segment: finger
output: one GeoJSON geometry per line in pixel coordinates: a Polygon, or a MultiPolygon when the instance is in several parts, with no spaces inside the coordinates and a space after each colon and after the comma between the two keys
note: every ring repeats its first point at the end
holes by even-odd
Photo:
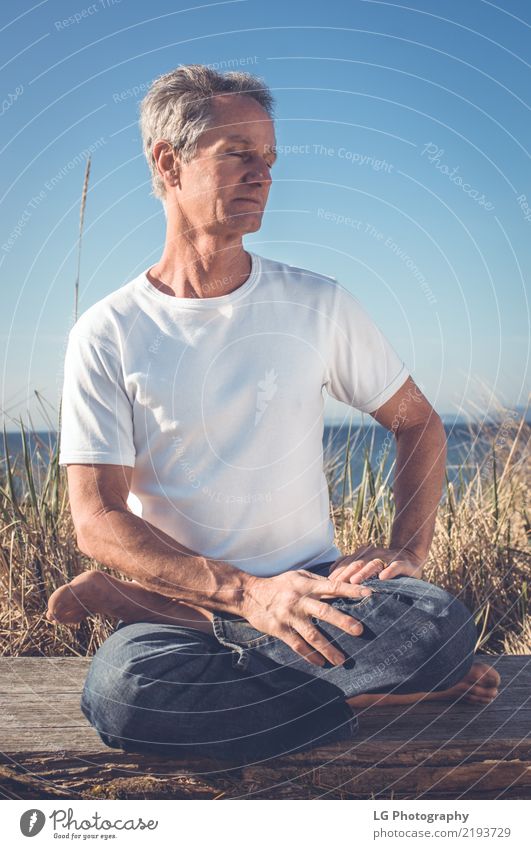
{"type": "Polygon", "coordinates": [[[357,561],[351,564],[350,564],[342,570],[341,574],[335,575],[333,576],[339,578],[344,581],[350,581],[352,577],[358,574],[366,565],[364,561],[357,561]]]}
{"type": "Polygon", "coordinates": [[[385,565],[381,559],[374,559],[368,563],[353,576],[349,579],[351,583],[360,583],[368,578],[378,575],[385,567],[385,565]]]}
{"type": "Polygon", "coordinates": [[[337,578],[345,574],[345,570],[351,565],[347,562],[343,562],[335,566],[331,566],[328,575],[329,578],[332,574],[337,578]]]}
{"type": "Polygon", "coordinates": [[[326,576],[314,573],[304,569],[300,569],[296,571],[305,576],[313,579],[322,580],[327,580],[329,576],[326,576]]]}
{"type": "Polygon", "coordinates": [[[326,658],[320,653],[303,638],[299,632],[292,627],[288,628],[290,629],[281,632],[280,637],[290,648],[311,664],[321,667],[325,664],[326,658]]]}
{"type": "Polygon", "coordinates": [[[383,580],[389,579],[401,575],[416,577],[420,571],[418,567],[412,565],[401,561],[394,561],[379,573],[379,578],[383,580]]]}
{"type": "Polygon", "coordinates": [[[340,577],[343,579],[345,575],[350,574],[352,570],[356,572],[356,569],[360,568],[364,565],[365,561],[361,559],[357,559],[343,564],[330,571],[329,576],[340,577]]]}
{"type": "Polygon", "coordinates": [[[371,588],[356,585],[349,582],[345,582],[340,579],[329,578],[326,590],[319,587],[312,588],[308,593],[309,597],[328,598],[344,597],[351,598],[361,598],[366,597],[372,594],[371,588]]]}
{"type": "Polygon", "coordinates": [[[333,576],[335,577],[339,577],[343,575],[347,567],[346,565],[342,565],[330,570],[328,576],[329,577],[333,576]]]}
{"type": "Polygon", "coordinates": [[[333,607],[332,605],[325,602],[317,602],[309,608],[313,617],[323,622],[333,625],[351,635],[358,636],[363,632],[363,624],[350,615],[342,612],[333,607]]]}
{"type": "Polygon", "coordinates": [[[327,660],[333,665],[340,665],[344,663],[346,659],[345,655],[340,651],[334,647],[332,643],[318,629],[307,622],[298,626],[299,632],[305,641],[316,650],[327,660]]]}

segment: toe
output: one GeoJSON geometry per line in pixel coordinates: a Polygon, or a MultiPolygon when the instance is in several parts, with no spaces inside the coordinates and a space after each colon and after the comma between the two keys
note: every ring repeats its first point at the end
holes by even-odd
{"type": "Polygon", "coordinates": [[[492,698],[488,698],[483,696],[481,696],[474,694],[469,694],[465,696],[465,699],[468,703],[485,705],[490,704],[493,700],[492,698]]]}
{"type": "Polygon", "coordinates": [[[495,686],[490,686],[491,681],[487,687],[483,685],[485,678],[481,679],[481,683],[473,679],[471,680],[468,676],[455,687],[454,691],[456,698],[464,698],[468,701],[476,701],[488,702],[493,700],[498,694],[498,688],[495,686]]]}
{"type": "Polygon", "coordinates": [[[467,687],[464,691],[463,695],[467,701],[486,703],[493,701],[498,695],[498,691],[497,687],[486,687],[476,683],[475,685],[467,687]]]}
{"type": "Polygon", "coordinates": [[[468,686],[465,686],[465,691],[471,694],[479,696],[488,698],[492,698],[498,695],[498,688],[495,686],[485,686],[482,684],[476,682],[472,684],[468,683],[468,686]]]}
{"type": "Polygon", "coordinates": [[[475,662],[466,677],[467,680],[483,687],[497,687],[501,681],[500,676],[496,669],[483,662],[475,662]]]}
{"type": "Polygon", "coordinates": [[[487,701],[491,701],[498,696],[498,690],[494,689],[478,688],[473,688],[467,695],[475,698],[482,699],[487,701]]]}

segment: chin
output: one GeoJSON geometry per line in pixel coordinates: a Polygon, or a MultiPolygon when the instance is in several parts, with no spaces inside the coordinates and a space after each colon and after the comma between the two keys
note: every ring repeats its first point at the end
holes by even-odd
{"type": "Polygon", "coordinates": [[[247,233],[254,232],[260,229],[262,223],[261,216],[255,216],[253,220],[249,220],[246,224],[245,228],[242,232],[247,233]]]}
{"type": "Polygon", "coordinates": [[[231,216],[226,219],[226,223],[234,229],[238,231],[243,235],[247,233],[254,232],[260,229],[262,222],[262,212],[261,210],[254,213],[245,215],[231,216]]]}

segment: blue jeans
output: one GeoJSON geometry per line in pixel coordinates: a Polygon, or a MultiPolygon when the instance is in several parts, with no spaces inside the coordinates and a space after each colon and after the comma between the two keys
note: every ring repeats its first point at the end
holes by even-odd
{"type": "MultiPolygon", "coordinates": [[[[281,640],[254,629],[247,621],[231,614],[217,612],[212,622],[215,636],[181,625],[121,622],[94,655],[82,693],[81,708],[105,744],[113,748],[185,758],[191,754],[246,764],[336,741],[352,739],[359,730],[355,711],[345,700],[360,693],[438,691],[457,683],[473,664],[477,630],[470,612],[458,599],[440,587],[419,579],[402,576],[387,580],[370,578],[362,582],[373,589],[373,595],[361,599],[337,598],[331,605],[363,622],[363,633],[356,637],[318,619],[315,624],[347,657],[342,666],[317,667],[304,659],[281,640]]],[[[327,576],[330,562],[315,566],[310,570],[327,576]]]]}

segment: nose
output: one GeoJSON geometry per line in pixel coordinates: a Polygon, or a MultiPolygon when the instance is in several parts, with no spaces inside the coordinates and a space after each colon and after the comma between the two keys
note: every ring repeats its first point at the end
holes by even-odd
{"type": "Polygon", "coordinates": [[[254,162],[249,168],[246,174],[246,182],[252,183],[267,184],[271,183],[272,179],[270,170],[265,163],[254,162]]]}

